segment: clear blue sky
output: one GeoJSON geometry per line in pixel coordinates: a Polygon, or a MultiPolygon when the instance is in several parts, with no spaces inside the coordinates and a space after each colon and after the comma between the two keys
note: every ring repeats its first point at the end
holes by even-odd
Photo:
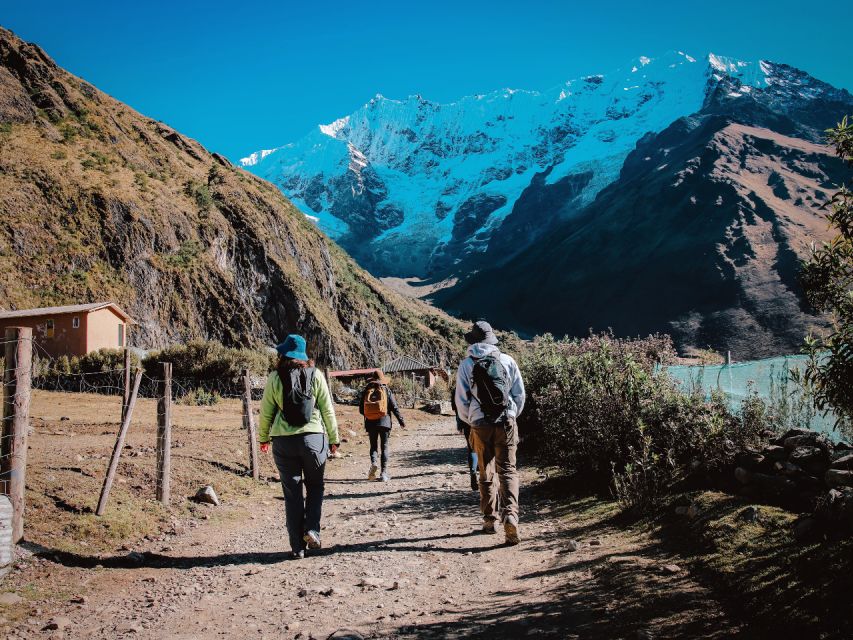
{"type": "Polygon", "coordinates": [[[853,90],[853,55],[849,49],[852,7],[849,1],[740,0],[690,1],[518,1],[424,0],[323,2],[186,0],[124,2],[117,0],[32,1],[0,0],[0,24],[39,44],[64,67],[145,114],[164,121],[234,160],[259,148],[281,145],[299,138],[316,124],[327,122],[353,111],[378,92],[394,99],[417,93],[439,102],[503,87],[542,89],[581,75],[609,71],[640,55],[654,55],[674,48],[699,56],[711,51],[750,60],[764,58],[797,66],[834,85],[853,90]]]}

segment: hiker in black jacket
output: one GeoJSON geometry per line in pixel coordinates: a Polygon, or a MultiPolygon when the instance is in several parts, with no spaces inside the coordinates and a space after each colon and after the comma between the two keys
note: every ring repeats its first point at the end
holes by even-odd
{"type": "Polygon", "coordinates": [[[388,385],[388,380],[380,370],[377,375],[377,379],[370,382],[362,394],[359,406],[360,413],[364,416],[365,428],[369,435],[371,464],[368,475],[368,480],[375,480],[380,470],[379,461],[381,460],[381,471],[380,480],[387,483],[390,479],[387,469],[389,454],[389,442],[392,425],[391,412],[396,417],[401,427],[405,429],[405,421],[394,396],[388,385]],[[381,459],[379,452],[381,442],[381,459]]]}

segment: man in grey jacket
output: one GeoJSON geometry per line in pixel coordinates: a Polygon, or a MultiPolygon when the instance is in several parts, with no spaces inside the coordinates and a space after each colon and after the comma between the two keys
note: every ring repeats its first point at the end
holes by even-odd
{"type": "Polygon", "coordinates": [[[479,482],[481,509],[484,518],[483,531],[487,533],[496,533],[498,493],[500,497],[500,516],[508,544],[518,544],[520,540],[518,527],[519,515],[518,499],[519,483],[516,465],[516,452],[519,439],[516,419],[522,412],[525,401],[524,385],[518,366],[512,357],[503,353],[497,348],[498,340],[490,325],[484,321],[477,321],[465,336],[469,346],[466,357],[460,364],[457,375],[455,400],[459,419],[471,426],[471,446],[477,452],[480,477],[479,482]],[[509,387],[509,397],[504,415],[495,422],[487,422],[478,397],[478,390],[472,379],[475,362],[487,356],[496,357],[504,369],[509,387]],[[495,486],[494,473],[498,474],[499,488],[495,486]]]}

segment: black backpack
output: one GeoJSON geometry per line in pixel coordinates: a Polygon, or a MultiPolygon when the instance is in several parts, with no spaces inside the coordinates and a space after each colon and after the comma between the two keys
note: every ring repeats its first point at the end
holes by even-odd
{"type": "Polygon", "coordinates": [[[303,426],[312,419],[315,406],[315,399],[313,393],[313,381],[315,368],[311,367],[295,368],[279,372],[283,388],[282,407],[281,413],[288,425],[296,427],[303,426]]]}
{"type": "Polygon", "coordinates": [[[478,401],[486,422],[490,424],[500,424],[505,420],[510,401],[510,383],[506,369],[500,361],[500,353],[493,355],[488,355],[475,360],[472,372],[473,385],[472,392],[478,401]]]}

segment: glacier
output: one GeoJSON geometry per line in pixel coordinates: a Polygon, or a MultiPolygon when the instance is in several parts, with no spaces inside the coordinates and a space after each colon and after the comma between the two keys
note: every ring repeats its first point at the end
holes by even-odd
{"type": "MultiPolygon", "coordinates": [[[[578,184],[569,210],[544,208],[535,213],[543,219],[526,223],[544,227],[556,217],[568,218],[618,178],[625,159],[644,135],[661,131],[677,119],[701,110],[712,88],[724,78],[735,79],[732,90],[744,92],[772,84],[772,67],[711,54],[700,60],[680,51],[653,57],[641,56],[616,71],[582,77],[543,91],[504,89],[440,105],[416,95],[400,101],[377,95],[357,111],[315,128],[297,142],[253,153],[240,161],[244,168],[272,182],[328,234],[375,274],[405,277],[448,277],[472,255],[484,253],[497,236],[510,234],[501,229],[525,192],[571,181],[578,184]]],[[[513,243],[512,237],[503,237],[503,246],[513,243]]]]}

